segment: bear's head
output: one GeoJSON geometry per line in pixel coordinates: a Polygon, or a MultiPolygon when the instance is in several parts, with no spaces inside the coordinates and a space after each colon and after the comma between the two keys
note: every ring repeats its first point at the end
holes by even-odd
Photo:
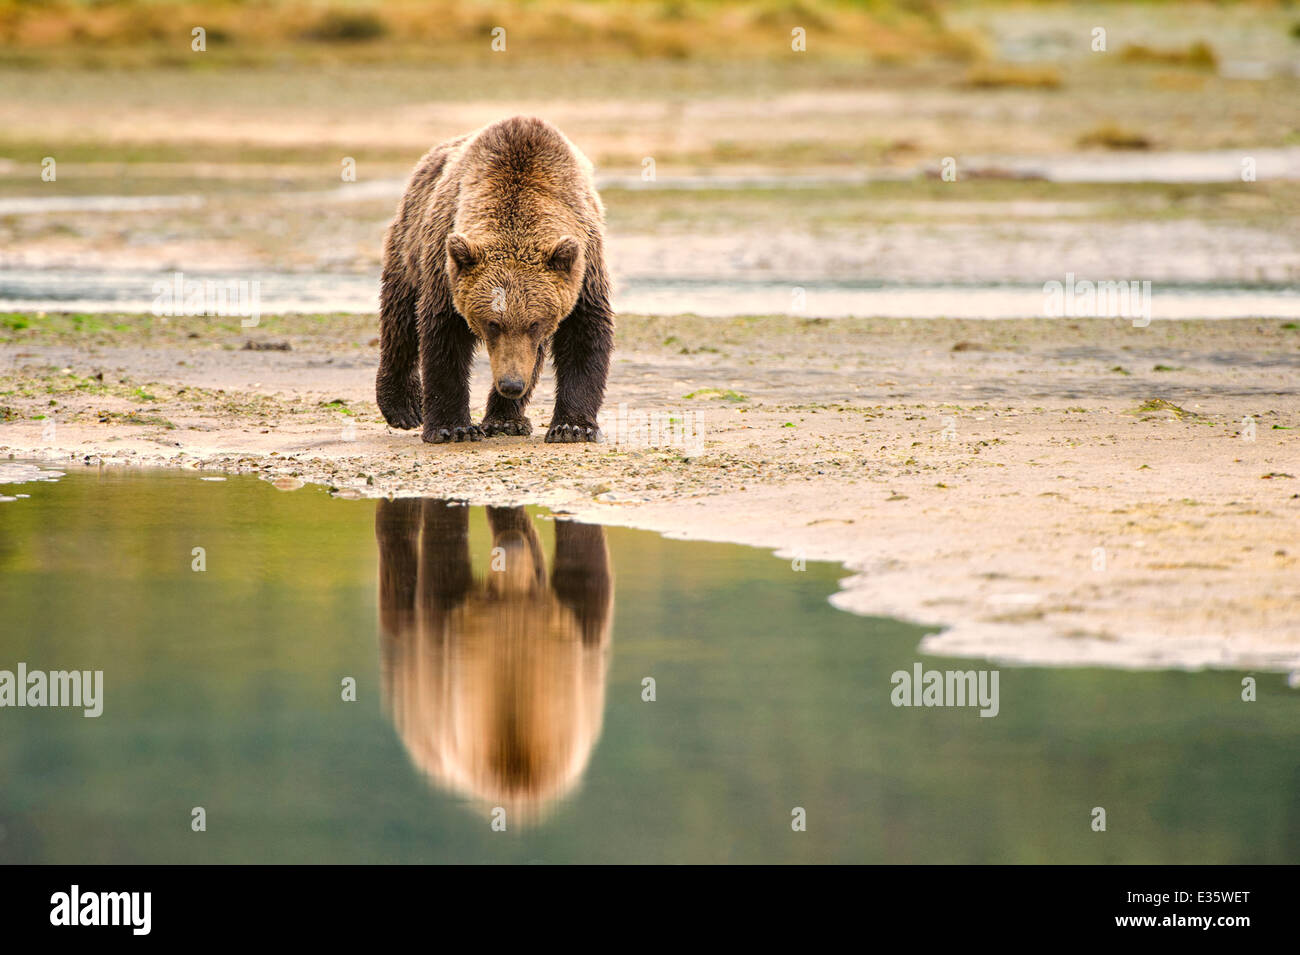
{"type": "Polygon", "coordinates": [[[582,245],[572,234],[548,238],[521,248],[518,243],[507,243],[488,237],[452,233],[445,244],[453,304],[477,337],[485,343],[492,368],[494,387],[503,398],[520,398],[531,385],[542,364],[546,345],[561,322],[573,311],[581,291],[586,264],[582,245]]]}

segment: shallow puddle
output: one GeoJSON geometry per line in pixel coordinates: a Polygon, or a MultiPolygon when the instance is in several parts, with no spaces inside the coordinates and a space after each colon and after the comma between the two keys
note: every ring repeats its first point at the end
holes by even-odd
{"type": "Polygon", "coordinates": [[[619,862],[1300,862],[1300,699],[1278,674],[1258,674],[1258,701],[1242,702],[1242,674],[997,667],[996,706],[896,706],[896,673],[995,670],[990,664],[919,655],[920,627],[841,613],[827,604],[843,569],[811,563],[803,572],[763,551],[560,521],[532,508],[474,508],[432,499],[337,500],[312,486],[283,491],[257,479],[168,471],[22,469],[8,462],[0,501],[0,672],[103,671],[98,717],[71,706],[0,707],[0,860],[56,863],[480,861],[619,862]],[[1106,810],[1106,832],[1093,831],[1096,807],[1106,810]],[[194,832],[197,806],[207,827],[194,832]]]}

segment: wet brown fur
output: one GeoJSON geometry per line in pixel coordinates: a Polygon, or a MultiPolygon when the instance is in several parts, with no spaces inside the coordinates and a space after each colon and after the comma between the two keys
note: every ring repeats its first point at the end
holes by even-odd
{"type": "Polygon", "coordinates": [[[595,441],[613,343],[610,284],[603,256],[604,209],[594,186],[591,164],[557,129],[536,118],[514,117],[433,148],[418,165],[386,237],[381,298],[381,354],[376,386],[377,402],[390,426],[423,429],[423,440],[434,443],[532,432],[525,412],[549,348],[556,374],[556,402],[546,441],[595,441]],[[472,424],[469,408],[469,374],[478,342],[486,344],[494,381],[483,422],[472,424]]]}

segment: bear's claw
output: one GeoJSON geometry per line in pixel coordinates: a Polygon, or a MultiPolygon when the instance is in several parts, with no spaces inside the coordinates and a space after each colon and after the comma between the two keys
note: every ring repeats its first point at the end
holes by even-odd
{"type": "Polygon", "coordinates": [[[482,440],[484,436],[482,429],[476,425],[450,427],[446,426],[438,426],[426,428],[423,435],[423,440],[427,443],[444,443],[482,440]]]}
{"type": "Polygon", "coordinates": [[[502,435],[519,436],[526,436],[532,433],[532,422],[526,418],[517,418],[508,420],[484,420],[481,425],[481,429],[486,437],[493,437],[502,435]]]}
{"type": "Polygon", "coordinates": [[[597,442],[601,440],[602,436],[598,427],[578,424],[561,423],[552,425],[549,429],[545,439],[545,443],[570,443],[597,442]]]}

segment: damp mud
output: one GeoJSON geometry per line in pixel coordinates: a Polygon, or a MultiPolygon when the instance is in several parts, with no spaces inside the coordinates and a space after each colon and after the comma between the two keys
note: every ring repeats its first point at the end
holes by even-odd
{"type": "MultiPolygon", "coordinates": [[[[13,314],[0,353],[0,453],[66,467],[144,465],[258,474],[267,480],[320,484],[345,497],[452,496],[483,505],[539,505],[589,521],[651,529],[676,537],[742,543],[775,551],[786,560],[832,560],[849,568],[836,606],[935,627],[928,645],[937,652],[1023,663],[1177,669],[1228,668],[1287,673],[1300,669],[1296,525],[1300,507],[1300,331],[1288,320],[1158,321],[1141,328],[1122,320],[957,321],[622,316],[603,422],[609,443],[570,447],[517,437],[436,448],[386,426],[372,400],[377,333],[369,318],[345,315],[267,316],[252,330],[233,319],[13,314]]],[[[540,434],[554,397],[548,371],[530,413],[540,434]]],[[[472,408],[484,406],[488,378],[481,358],[473,378],[472,408]]]]}

